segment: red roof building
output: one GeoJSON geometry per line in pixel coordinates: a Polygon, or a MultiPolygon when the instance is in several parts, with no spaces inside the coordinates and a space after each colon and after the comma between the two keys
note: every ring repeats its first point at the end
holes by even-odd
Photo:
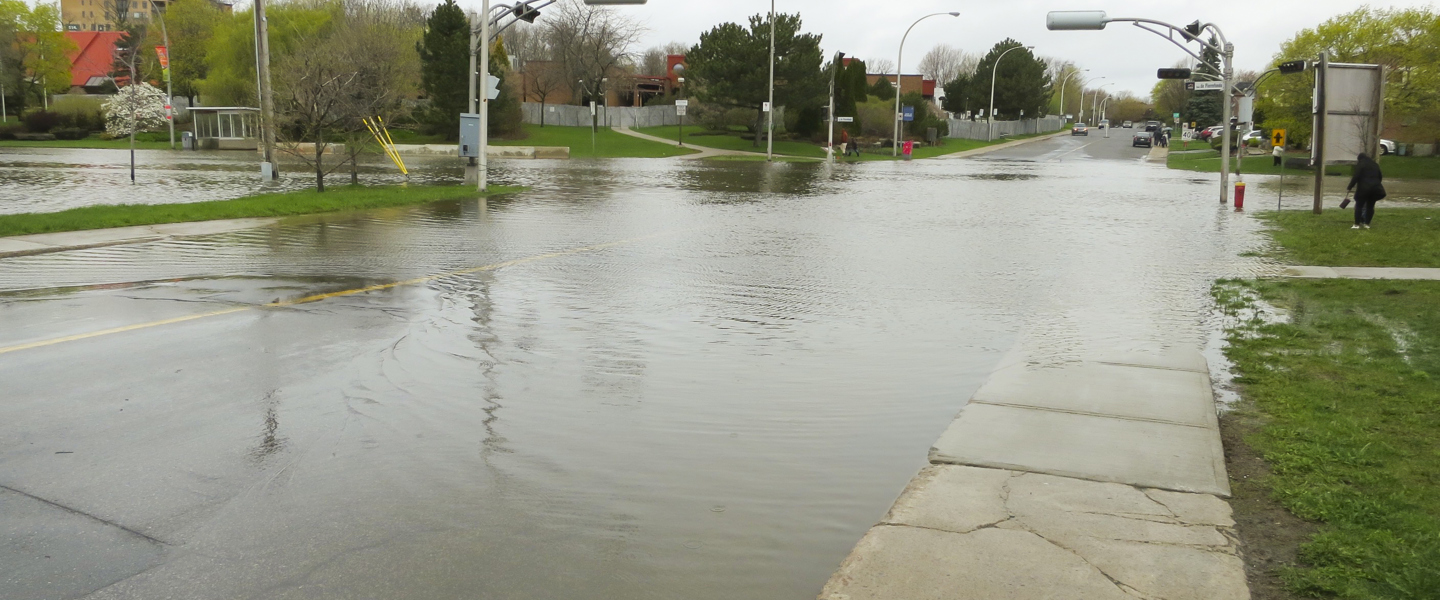
{"type": "Polygon", "coordinates": [[[95,93],[106,85],[113,66],[116,43],[125,33],[113,31],[66,31],[65,35],[77,44],[78,51],[70,56],[72,75],[72,93],[95,93]]]}

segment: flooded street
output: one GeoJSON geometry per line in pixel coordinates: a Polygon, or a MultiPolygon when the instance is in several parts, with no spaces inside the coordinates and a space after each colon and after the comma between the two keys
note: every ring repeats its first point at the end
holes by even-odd
{"type": "MultiPolygon", "coordinates": [[[[1035,362],[1063,362],[1095,350],[1149,345],[1202,348],[1216,332],[1208,290],[1214,278],[1261,273],[1259,221],[1217,204],[1217,175],[1168,170],[1116,138],[1064,136],[970,159],[848,165],[662,160],[498,161],[494,182],[532,186],[528,192],[483,200],[290,219],[275,226],[212,236],[0,260],[0,509],[43,525],[32,545],[60,549],[45,559],[0,555],[7,598],[465,598],[811,599],[861,535],[878,520],[925,460],[929,446],[1004,355],[1016,351],[1035,362]],[[332,292],[342,294],[301,304],[263,306],[332,292]]],[[[243,195],[256,185],[248,162],[200,154],[180,165],[146,167],[145,198],[167,203],[196,194],[243,195]]],[[[54,210],[72,204],[73,160],[3,155],[0,212],[54,210]]],[[[104,201],[132,199],[127,172],[112,166],[85,172],[104,201]]],[[[429,182],[459,178],[456,159],[437,159],[416,171],[429,182]]]]}

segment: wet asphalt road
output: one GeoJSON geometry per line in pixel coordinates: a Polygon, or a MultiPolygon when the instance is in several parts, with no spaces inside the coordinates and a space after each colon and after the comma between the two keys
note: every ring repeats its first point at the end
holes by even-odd
{"type": "Polygon", "coordinates": [[[234,234],[0,260],[0,598],[693,598],[810,598],[925,460],[927,449],[1004,353],[1014,350],[1044,363],[1138,342],[1201,348],[1216,334],[1208,293],[1211,280],[1267,268],[1241,255],[1260,244],[1256,221],[1216,205],[1216,176],[1167,171],[1120,136],[1052,139],[973,159],[837,166],[640,160],[503,162],[496,179],[534,187],[511,197],[302,219],[234,234]],[[300,304],[264,305],[414,279],[419,281],[300,304]]]}

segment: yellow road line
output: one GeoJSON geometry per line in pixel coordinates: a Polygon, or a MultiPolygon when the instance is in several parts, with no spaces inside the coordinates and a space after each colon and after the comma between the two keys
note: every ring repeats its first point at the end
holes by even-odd
{"type": "Polygon", "coordinates": [[[444,278],[481,272],[492,271],[531,262],[597,251],[658,237],[669,234],[663,233],[548,253],[395,282],[308,296],[296,299],[278,301],[258,306],[240,306],[204,313],[118,327],[5,347],[0,347],[0,354],[4,354],[143,329],[264,308],[283,307],[315,302],[327,299],[424,283],[444,278]]]}

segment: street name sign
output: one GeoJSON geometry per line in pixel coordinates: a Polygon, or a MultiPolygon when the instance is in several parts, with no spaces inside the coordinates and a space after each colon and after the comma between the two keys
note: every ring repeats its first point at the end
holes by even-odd
{"type": "Polygon", "coordinates": [[[836,121],[842,123],[849,123],[854,121],[854,117],[848,116],[841,116],[836,118],[836,121]]]}
{"type": "Polygon", "coordinates": [[[1222,81],[1193,81],[1186,84],[1187,89],[1195,91],[1216,91],[1221,90],[1225,87],[1222,81]]]}

